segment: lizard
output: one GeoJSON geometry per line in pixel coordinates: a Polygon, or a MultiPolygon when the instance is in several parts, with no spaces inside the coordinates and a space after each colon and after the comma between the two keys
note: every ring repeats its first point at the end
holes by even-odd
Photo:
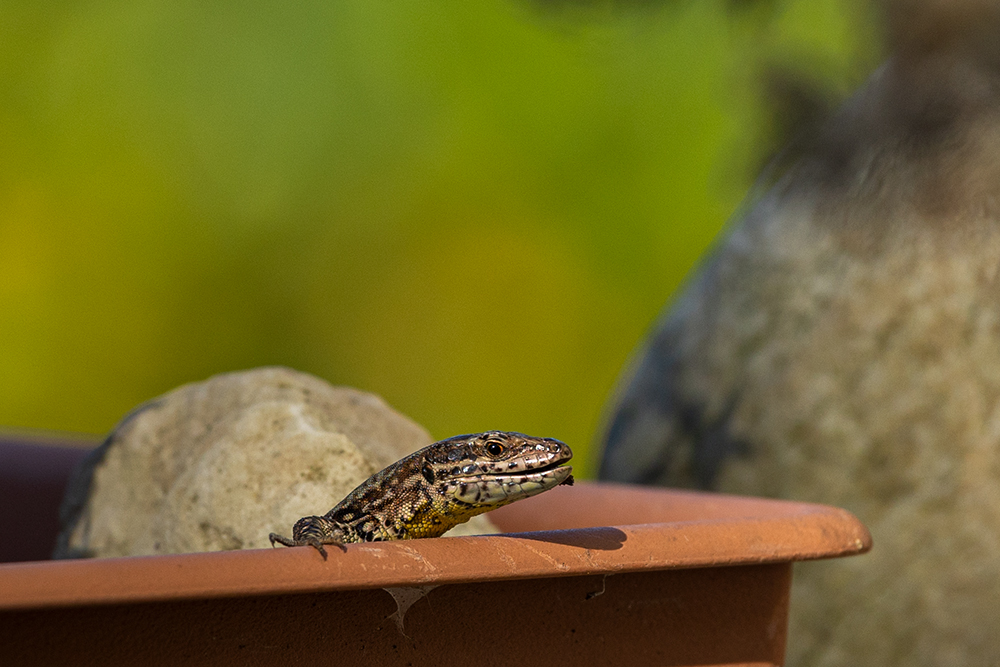
{"type": "Polygon", "coordinates": [[[559,486],[573,484],[572,467],[564,464],[572,458],[572,451],[565,443],[553,438],[534,437],[515,432],[489,431],[484,433],[459,435],[436,442],[413,453],[377,472],[357,487],[325,515],[303,517],[294,524],[291,539],[272,532],[269,536],[272,547],[277,543],[290,546],[314,546],[326,561],[327,555],[323,545],[334,545],[346,551],[346,544],[355,543],[437,537],[472,517],[559,486]]]}

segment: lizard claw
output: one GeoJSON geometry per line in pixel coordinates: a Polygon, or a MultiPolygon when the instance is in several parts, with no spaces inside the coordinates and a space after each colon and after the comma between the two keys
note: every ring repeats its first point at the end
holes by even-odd
{"type": "Polygon", "coordinates": [[[328,557],[327,553],[323,545],[317,538],[313,537],[308,537],[301,541],[306,545],[313,546],[318,550],[322,557],[325,562],[328,557]]]}
{"type": "MultiPolygon", "coordinates": [[[[289,547],[304,546],[312,546],[318,550],[324,560],[327,560],[328,555],[324,547],[324,542],[315,536],[307,535],[298,539],[291,539],[280,535],[276,533],[269,533],[269,539],[273,548],[277,542],[289,547]]],[[[347,550],[346,545],[338,541],[332,540],[325,542],[337,546],[346,552],[347,550]]]]}

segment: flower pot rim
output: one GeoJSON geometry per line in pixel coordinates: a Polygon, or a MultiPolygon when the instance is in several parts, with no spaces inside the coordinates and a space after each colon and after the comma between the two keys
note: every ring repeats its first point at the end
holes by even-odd
{"type": "Polygon", "coordinates": [[[399,588],[560,576],[609,575],[633,571],[733,566],[830,558],[864,553],[871,548],[871,535],[858,519],[845,510],[818,504],[599,483],[582,483],[572,487],[562,487],[491,513],[500,527],[506,534],[347,545],[346,551],[331,547],[325,562],[314,548],[306,547],[115,558],[25,562],[0,565],[0,609],[21,609],[382,588],[399,588]]]}

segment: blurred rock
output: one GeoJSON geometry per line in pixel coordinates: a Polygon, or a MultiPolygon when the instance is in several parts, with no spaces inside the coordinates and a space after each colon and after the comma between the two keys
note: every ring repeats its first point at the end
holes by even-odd
{"type": "Polygon", "coordinates": [[[691,487],[830,503],[854,511],[872,529],[875,545],[869,556],[798,566],[794,583],[788,665],[1000,665],[1000,484],[1000,2],[980,0],[888,1],[895,54],[813,135],[798,161],[758,200],[673,303],[624,378],[610,422],[600,476],[604,479],[691,487]]]}
{"type": "MultiPolygon", "coordinates": [[[[143,405],[128,415],[86,460],[71,481],[62,509],[63,528],[54,557],[105,557],[270,547],[269,532],[290,535],[293,523],[302,516],[325,513],[374,472],[432,442],[431,436],[421,427],[392,409],[378,396],[343,387],[334,387],[316,377],[283,368],[265,368],[216,376],[199,383],[185,385],[143,405]]],[[[478,517],[448,534],[498,532],[485,517],[478,517]]]]}

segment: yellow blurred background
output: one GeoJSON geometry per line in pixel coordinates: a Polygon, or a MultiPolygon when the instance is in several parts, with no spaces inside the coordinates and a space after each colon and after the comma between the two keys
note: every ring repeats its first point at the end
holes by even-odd
{"type": "Polygon", "coordinates": [[[876,51],[872,15],[849,0],[606,2],[503,0],[346,0],[221,3],[145,0],[42,3],[13,0],[0,6],[0,426],[105,433],[130,407],[178,385],[233,370],[278,363],[377,393],[439,437],[497,428],[561,438],[575,447],[583,473],[592,470],[601,411],[621,367],[662,306],[742,201],[769,146],[768,101],[759,76],[768,63],[790,64],[838,91],[857,83],[876,51]]]}

